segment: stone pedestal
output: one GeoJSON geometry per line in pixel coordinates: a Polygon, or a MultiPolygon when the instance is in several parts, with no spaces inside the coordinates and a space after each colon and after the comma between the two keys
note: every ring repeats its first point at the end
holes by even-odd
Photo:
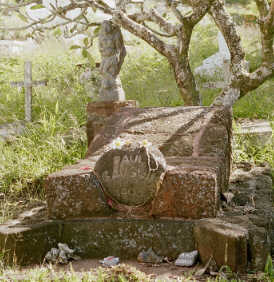
{"type": "Polygon", "coordinates": [[[104,126],[111,115],[117,112],[122,108],[129,107],[137,107],[137,101],[133,100],[129,100],[127,101],[104,101],[92,102],[88,104],[87,109],[87,132],[88,146],[104,126]]]}

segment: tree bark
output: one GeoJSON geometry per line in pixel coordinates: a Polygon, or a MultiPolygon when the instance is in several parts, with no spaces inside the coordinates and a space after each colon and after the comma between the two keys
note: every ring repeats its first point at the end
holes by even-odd
{"type": "Polygon", "coordinates": [[[184,101],[184,105],[187,106],[191,106],[200,105],[200,100],[199,91],[197,90],[195,80],[192,71],[191,71],[188,59],[184,58],[176,58],[178,59],[172,61],[170,63],[173,68],[174,73],[175,77],[181,96],[184,101]]]}

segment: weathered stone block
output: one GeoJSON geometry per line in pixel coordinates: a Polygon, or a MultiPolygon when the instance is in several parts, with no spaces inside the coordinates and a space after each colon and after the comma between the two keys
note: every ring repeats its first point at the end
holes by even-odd
{"type": "Polygon", "coordinates": [[[207,158],[186,158],[182,159],[174,158],[175,159],[168,158],[167,160],[169,165],[168,168],[153,204],[152,210],[152,214],[157,216],[178,217],[196,219],[211,217],[216,217],[219,206],[219,202],[221,186],[220,179],[220,169],[218,166],[218,160],[207,158]],[[171,166],[172,164],[176,166],[171,166]]]}
{"type": "Polygon", "coordinates": [[[49,218],[59,218],[57,219],[97,216],[109,215],[112,212],[107,204],[107,200],[104,195],[101,184],[93,171],[93,162],[84,160],[76,165],[68,167],[59,172],[51,174],[45,181],[46,197],[47,195],[48,212],[49,218]]]}
{"type": "MultiPolygon", "coordinates": [[[[56,174],[50,175],[46,183],[48,197],[49,213],[51,218],[70,218],[106,215],[106,211],[110,212],[109,205],[115,210],[131,216],[137,215],[148,216],[155,215],[159,216],[178,217],[198,219],[204,217],[215,217],[219,206],[219,194],[227,188],[230,169],[231,116],[229,111],[221,107],[196,107],[154,108],[140,109],[126,106],[133,105],[130,101],[124,102],[104,102],[90,103],[88,107],[88,115],[95,123],[87,126],[87,130],[91,132],[98,117],[103,117],[104,127],[99,130],[95,139],[93,132],[90,136],[94,139],[90,144],[87,154],[86,159],[80,162],[91,162],[91,168],[90,172],[80,170],[74,166],[56,174]],[[160,190],[151,193],[149,186],[139,181],[140,189],[133,189],[129,183],[121,186],[119,191],[109,191],[109,185],[100,174],[100,170],[93,173],[96,161],[110,150],[113,142],[117,137],[132,144],[140,144],[145,140],[162,153],[170,167],[167,172],[160,190]],[[102,189],[93,188],[90,184],[91,178],[97,179],[96,174],[102,184],[102,189]],[[98,194],[100,190],[104,191],[103,196],[108,195],[104,199],[98,194]],[[146,198],[145,190],[150,193],[150,197],[146,198]],[[135,194],[142,189],[140,195],[135,194]],[[105,119],[106,115],[112,118],[105,119]],[[152,200],[154,201],[151,209],[152,200]]],[[[125,172],[125,168],[124,163],[130,163],[128,157],[121,167],[117,166],[117,172],[124,174],[137,173],[132,170],[125,172]]],[[[110,176],[116,168],[113,161],[105,164],[110,176]]],[[[118,179],[126,179],[127,174],[124,178],[120,176],[114,182],[118,179]]]]}
{"type": "Polygon", "coordinates": [[[132,100],[129,100],[125,101],[103,101],[88,103],[87,110],[87,132],[88,146],[94,138],[100,131],[103,128],[107,121],[107,118],[111,116],[114,113],[118,112],[121,108],[128,107],[136,107],[137,105],[137,101],[132,100]]]}
{"type": "MultiPolygon", "coordinates": [[[[237,169],[232,173],[230,187],[230,192],[232,193],[233,197],[231,201],[231,206],[227,206],[226,214],[234,214],[236,209],[238,215],[248,215],[248,220],[237,221],[236,224],[244,224],[250,233],[250,241],[253,237],[253,233],[258,235],[254,235],[254,240],[249,242],[250,246],[258,240],[255,239],[260,237],[259,241],[262,242],[256,246],[262,245],[261,255],[253,255],[251,267],[262,270],[266,261],[269,250],[269,244],[271,244],[271,253],[274,254],[274,209],[272,199],[272,195],[273,191],[272,186],[271,169],[268,164],[265,163],[255,167],[250,166],[249,169],[237,169]],[[255,227],[262,228],[266,231],[258,231],[255,227]]],[[[258,247],[251,247],[251,250],[255,251],[258,247]]],[[[260,252],[256,251],[257,254],[260,252]]]]}
{"type": "Polygon", "coordinates": [[[194,228],[194,236],[197,247],[202,263],[205,264],[212,256],[215,261],[218,267],[220,267],[224,265],[228,265],[234,272],[242,272],[246,271],[248,259],[247,254],[247,237],[248,235],[247,230],[238,225],[225,222],[218,219],[205,219],[197,222],[194,228]]]}
{"type": "Polygon", "coordinates": [[[268,230],[267,225],[267,218],[251,214],[249,215],[237,216],[225,217],[221,219],[224,221],[236,225],[244,229],[248,234],[247,238],[248,248],[248,267],[251,269],[255,269],[260,271],[264,271],[264,270],[268,255],[270,255],[271,250],[270,239],[268,230]]]}

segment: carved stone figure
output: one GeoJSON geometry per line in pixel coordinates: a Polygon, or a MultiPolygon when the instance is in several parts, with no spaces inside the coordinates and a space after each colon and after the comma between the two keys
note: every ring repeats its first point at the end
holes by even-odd
{"type": "Polygon", "coordinates": [[[102,24],[99,36],[99,47],[102,59],[100,70],[102,77],[102,81],[100,90],[99,95],[101,101],[125,101],[125,94],[122,87],[121,81],[119,77],[119,73],[125,57],[126,56],[126,52],[121,31],[119,27],[109,20],[105,20],[102,24]]]}

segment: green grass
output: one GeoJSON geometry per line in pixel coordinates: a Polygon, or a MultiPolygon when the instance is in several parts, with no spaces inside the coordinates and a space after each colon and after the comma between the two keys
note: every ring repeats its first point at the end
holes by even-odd
{"type": "MultiPolygon", "coordinates": [[[[50,54],[47,56],[38,56],[33,59],[33,79],[39,79],[46,78],[50,81],[48,87],[38,87],[33,90],[33,123],[28,125],[25,135],[17,138],[12,142],[6,144],[0,142],[0,192],[3,192],[9,196],[17,196],[38,194],[42,195],[43,193],[41,186],[44,178],[48,174],[61,168],[65,165],[74,163],[79,159],[84,157],[86,150],[86,137],[82,126],[85,125],[86,118],[85,110],[88,100],[87,96],[78,81],[76,64],[80,59],[69,53],[64,53],[55,57],[50,54]]],[[[24,94],[17,89],[10,87],[8,83],[2,83],[0,86],[0,92],[3,93],[0,97],[0,102],[1,112],[0,123],[9,122],[24,119],[24,94]]],[[[6,81],[22,80],[23,60],[19,59],[2,76],[6,81]]]]}

